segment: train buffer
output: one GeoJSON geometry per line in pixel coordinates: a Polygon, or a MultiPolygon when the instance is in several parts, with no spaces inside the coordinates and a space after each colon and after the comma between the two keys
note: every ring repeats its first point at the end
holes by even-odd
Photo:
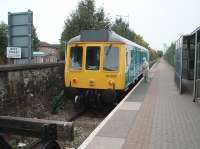
{"type": "Polygon", "coordinates": [[[3,137],[2,134],[10,134],[22,136],[37,138],[39,138],[39,141],[33,144],[29,149],[60,149],[60,147],[56,140],[61,139],[68,140],[72,140],[73,138],[73,124],[72,122],[68,122],[49,120],[30,118],[15,117],[7,116],[0,116],[0,148],[5,149],[12,149],[12,148],[6,141],[3,137]]]}
{"type": "Polygon", "coordinates": [[[199,125],[200,115],[200,106],[198,102],[194,103],[192,94],[186,93],[180,95],[174,82],[174,69],[162,59],[159,63],[155,64],[150,71],[150,81],[146,84],[142,79],[119,104],[100,124],[79,147],[79,149],[145,149],[155,149],[157,148],[162,149],[166,148],[173,149],[177,148],[178,149],[187,148],[189,149],[200,148],[200,129],[199,125]]]}

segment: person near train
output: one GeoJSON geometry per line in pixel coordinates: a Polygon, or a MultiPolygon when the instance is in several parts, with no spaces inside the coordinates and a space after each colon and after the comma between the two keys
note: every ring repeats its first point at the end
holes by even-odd
{"type": "Polygon", "coordinates": [[[142,66],[144,79],[146,83],[149,81],[149,64],[145,57],[143,57],[143,65],[142,66]]]}

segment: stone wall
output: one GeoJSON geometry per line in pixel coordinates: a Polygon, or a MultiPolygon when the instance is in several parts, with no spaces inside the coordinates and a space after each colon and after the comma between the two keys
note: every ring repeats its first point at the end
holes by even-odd
{"type": "MultiPolygon", "coordinates": [[[[19,109],[20,108],[22,108],[26,109],[26,106],[32,106],[40,111],[42,110],[42,107],[37,107],[40,106],[48,106],[53,97],[59,94],[60,92],[64,87],[64,64],[62,63],[54,63],[50,64],[41,64],[19,65],[8,65],[0,66],[0,111],[1,113],[10,114],[10,112],[4,112],[7,111],[12,111],[11,113],[16,111],[17,106],[14,105],[20,105],[19,109]],[[42,102],[42,104],[38,103],[42,102]],[[34,105],[29,105],[32,104],[34,105]],[[24,105],[25,107],[22,106],[24,105]]],[[[26,111],[27,113],[27,110],[23,110],[26,111]]]]}

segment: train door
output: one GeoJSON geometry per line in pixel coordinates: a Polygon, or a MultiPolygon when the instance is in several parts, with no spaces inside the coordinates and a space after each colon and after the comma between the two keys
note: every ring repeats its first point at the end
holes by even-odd
{"type": "Polygon", "coordinates": [[[134,46],[134,78],[138,77],[137,76],[137,50],[134,46]]]}
{"type": "Polygon", "coordinates": [[[139,50],[140,49],[136,48],[136,76],[137,74],[136,78],[139,74],[139,64],[140,56],[139,58],[140,54],[139,56],[139,50]]]}
{"type": "Polygon", "coordinates": [[[127,85],[131,82],[130,77],[130,73],[131,59],[131,52],[128,47],[127,49],[126,47],[126,85],[127,85]]]}

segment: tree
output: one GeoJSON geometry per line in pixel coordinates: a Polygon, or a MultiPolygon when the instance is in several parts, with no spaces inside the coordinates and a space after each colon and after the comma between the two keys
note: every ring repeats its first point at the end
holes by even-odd
{"type": "MultiPolygon", "coordinates": [[[[0,25],[0,63],[3,63],[5,60],[6,49],[8,45],[8,25],[3,22],[1,22],[0,25]]],[[[33,27],[33,49],[36,50],[38,49],[40,41],[38,38],[35,27],[33,27]]]]}
{"type": "Polygon", "coordinates": [[[36,31],[36,29],[33,25],[33,49],[34,51],[38,51],[38,46],[39,48],[40,41],[38,37],[36,31]]]}
{"type": "Polygon", "coordinates": [[[129,28],[129,24],[125,22],[124,22],[122,18],[119,18],[115,20],[114,24],[113,24],[111,29],[117,33],[118,34],[132,41],[134,41],[135,36],[136,34],[130,29],[129,28]]]}
{"type": "Polygon", "coordinates": [[[141,35],[136,34],[135,37],[134,42],[135,42],[140,45],[148,49],[150,49],[149,44],[145,41],[141,35]]]}
{"type": "Polygon", "coordinates": [[[110,27],[110,20],[105,15],[104,9],[102,8],[98,8],[100,9],[96,10],[94,0],[83,0],[79,2],[78,7],[65,21],[65,24],[64,29],[61,35],[61,42],[66,41],[67,41],[73,37],[79,35],[81,30],[96,29],[106,29],[110,27]]]}
{"type": "Polygon", "coordinates": [[[175,42],[171,42],[170,46],[165,45],[164,49],[165,47],[166,49],[166,53],[165,51],[164,57],[167,62],[173,66],[175,66],[174,58],[175,54],[175,45],[176,47],[175,42]]]}
{"type": "Polygon", "coordinates": [[[160,58],[161,57],[163,56],[163,51],[159,50],[158,49],[157,54],[160,58]]]}
{"type": "Polygon", "coordinates": [[[154,59],[157,59],[158,56],[157,55],[156,50],[155,50],[151,48],[149,49],[150,61],[156,60],[154,59]]]}
{"type": "Polygon", "coordinates": [[[150,60],[153,60],[157,58],[157,54],[155,50],[151,48],[147,42],[145,41],[141,35],[137,34],[129,28],[129,24],[125,22],[124,22],[122,18],[118,18],[118,20],[117,18],[112,26],[112,30],[116,32],[118,34],[130,40],[131,41],[132,41],[148,49],[150,54],[150,60]]]}
{"type": "Polygon", "coordinates": [[[110,19],[107,17],[106,16],[103,8],[96,9],[94,0],[83,0],[79,2],[78,7],[75,11],[71,13],[71,14],[65,21],[65,23],[63,31],[61,35],[61,40],[60,38],[61,46],[61,55],[64,56],[64,43],[73,37],[79,35],[81,30],[96,29],[105,29],[110,28],[110,19]]]}
{"type": "MultiPolygon", "coordinates": [[[[78,5],[78,8],[73,12],[71,14],[65,21],[63,32],[62,32],[60,41],[61,43],[61,52],[62,58],[64,58],[65,48],[64,42],[68,41],[70,39],[75,36],[79,35],[81,30],[96,29],[106,29],[110,28],[118,34],[142,46],[148,49],[150,49],[149,44],[144,40],[142,36],[137,34],[132,30],[129,28],[129,24],[127,23],[121,18],[116,19],[112,25],[111,27],[110,19],[106,16],[103,8],[96,9],[94,0],[81,0],[78,5]]],[[[156,54],[156,52],[151,54],[150,55],[156,54]]],[[[150,52],[152,52],[151,49],[150,52]]]]}
{"type": "Polygon", "coordinates": [[[129,28],[129,24],[125,22],[124,22],[122,18],[118,18],[118,20],[117,18],[112,26],[112,30],[116,32],[118,34],[138,44],[148,49],[150,48],[148,43],[145,41],[144,40],[142,36],[137,34],[129,28]]]}
{"type": "Polygon", "coordinates": [[[1,22],[0,25],[0,57],[3,57],[6,51],[6,49],[8,42],[7,33],[8,35],[8,28],[7,24],[6,24],[3,22],[1,22]]]}

